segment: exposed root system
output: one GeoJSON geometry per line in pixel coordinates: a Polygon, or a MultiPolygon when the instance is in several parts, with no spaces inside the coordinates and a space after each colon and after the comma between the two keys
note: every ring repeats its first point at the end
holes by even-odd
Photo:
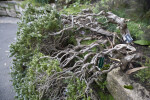
{"type": "Polygon", "coordinates": [[[49,33],[49,40],[43,40],[43,46],[41,46],[41,52],[49,56],[42,57],[44,58],[57,59],[60,63],[60,67],[64,70],[61,72],[57,72],[51,76],[47,76],[46,81],[46,83],[41,85],[39,89],[40,92],[42,92],[41,99],[45,97],[51,98],[53,100],[62,100],[66,98],[66,97],[65,93],[67,88],[67,84],[63,82],[65,81],[64,80],[72,78],[77,77],[86,83],[85,95],[88,97],[89,96],[94,100],[99,100],[99,97],[95,94],[94,89],[92,93],[89,90],[93,88],[92,87],[93,82],[95,82],[101,79],[101,75],[109,72],[113,69],[117,67],[121,67],[122,70],[126,70],[127,68],[132,67],[132,62],[140,57],[140,55],[135,53],[136,49],[132,46],[129,44],[117,44],[116,41],[123,41],[121,37],[119,37],[116,33],[107,31],[102,28],[103,24],[97,21],[97,17],[101,17],[102,16],[107,18],[108,22],[105,23],[110,23],[117,24],[120,30],[122,36],[128,33],[129,33],[126,22],[128,21],[123,18],[121,18],[110,12],[106,12],[102,11],[98,14],[94,14],[89,11],[90,13],[89,14],[86,8],[81,14],[77,15],[61,15],[62,25],[63,23],[63,29],[57,32],[51,33],[49,33]],[[107,70],[103,70],[98,66],[99,64],[99,60],[101,57],[105,57],[104,64],[109,64],[110,66],[107,70]],[[89,41],[93,41],[92,42],[88,44],[84,43],[89,41]]]}

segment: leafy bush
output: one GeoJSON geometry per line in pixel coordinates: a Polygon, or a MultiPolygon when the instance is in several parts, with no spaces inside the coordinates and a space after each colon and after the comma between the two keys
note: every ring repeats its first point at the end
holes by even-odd
{"type": "Polygon", "coordinates": [[[21,1],[23,2],[19,5],[23,8],[25,8],[28,3],[32,4],[32,6],[42,6],[46,4],[52,3],[53,2],[54,4],[55,0],[23,0],[25,1],[21,1]]]}
{"type": "Polygon", "coordinates": [[[19,29],[19,31],[17,33],[17,41],[16,43],[11,45],[10,49],[11,53],[11,56],[15,56],[16,58],[22,62],[22,65],[26,65],[25,61],[26,62],[27,62],[31,60],[34,53],[39,51],[40,49],[40,44],[43,38],[44,39],[45,39],[49,32],[58,30],[58,29],[60,26],[61,25],[59,20],[59,16],[56,11],[49,7],[48,6],[44,8],[36,9],[29,5],[27,9],[25,11],[23,15],[22,19],[20,23],[18,23],[19,29]]]}
{"type": "MultiPolygon", "coordinates": [[[[97,88],[97,91],[100,96],[100,100],[114,100],[113,96],[110,94],[106,86],[107,84],[107,80],[106,82],[107,75],[102,75],[102,80],[97,82],[97,85],[99,85],[94,88],[97,88]]],[[[107,65],[103,65],[105,66],[102,68],[102,70],[109,69],[107,68],[111,66],[107,65]],[[104,67],[105,67],[105,68],[104,69],[104,67]]]]}
{"type": "MultiPolygon", "coordinates": [[[[90,97],[86,97],[84,93],[85,89],[86,89],[86,85],[84,81],[82,81],[78,78],[75,77],[73,78],[66,83],[69,83],[67,87],[67,93],[68,97],[67,95],[67,100],[81,100],[79,99],[86,100],[90,100],[90,97]]],[[[92,93],[92,90],[91,91],[92,93]]]]}
{"type": "Polygon", "coordinates": [[[60,13],[67,14],[75,14],[75,15],[79,13],[79,11],[80,13],[82,9],[86,9],[88,7],[89,8],[91,6],[88,5],[80,4],[80,2],[76,2],[72,4],[67,7],[68,6],[64,6],[64,7],[61,11],[60,13]]]}
{"type": "Polygon", "coordinates": [[[96,10],[100,11],[103,10],[108,11],[115,10],[120,9],[118,10],[128,7],[128,0],[101,0],[97,3],[95,11],[96,10]]]}
{"type": "Polygon", "coordinates": [[[150,25],[146,27],[147,28],[143,30],[145,30],[143,35],[142,35],[144,40],[149,41],[150,41],[150,25]]]}
{"type": "MultiPolygon", "coordinates": [[[[17,33],[17,39],[16,43],[11,44],[10,48],[11,56],[13,56],[14,57],[11,75],[13,80],[12,80],[14,88],[17,94],[15,99],[22,100],[40,100],[41,98],[42,93],[39,88],[42,88],[39,86],[43,86],[46,82],[46,78],[52,75],[56,72],[62,72],[62,70],[59,66],[59,65],[58,61],[54,59],[50,59],[48,55],[44,52],[43,47],[43,46],[48,45],[46,44],[48,40],[51,40],[49,35],[51,32],[55,32],[60,30],[62,28],[61,21],[60,17],[56,10],[51,8],[51,7],[46,5],[45,7],[35,7],[29,4],[28,3],[27,7],[23,13],[21,20],[22,21],[18,23],[19,29],[17,33]]],[[[75,77],[71,79],[65,83],[66,80],[63,80],[66,87],[67,84],[67,91],[66,95],[68,100],[72,100],[72,96],[75,100],[77,98],[81,98],[84,100],[88,100],[91,98],[89,97],[85,97],[84,91],[85,91],[86,86],[84,82],[75,77]]],[[[47,95],[42,98],[42,99],[46,100],[51,99],[47,95]]],[[[70,42],[74,43],[74,40],[70,41],[70,42]]],[[[53,91],[55,90],[51,90],[49,91],[53,91]]]]}
{"type": "Polygon", "coordinates": [[[137,21],[137,18],[143,18],[141,19],[149,18],[150,13],[149,12],[150,8],[149,3],[150,5],[150,1],[148,0],[100,0],[98,4],[97,5],[96,9],[99,10],[113,11],[117,12],[115,11],[119,12],[117,11],[120,10],[126,13],[127,15],[125,16],[129,16],[132,17],[133,20],[135,20],[135,17],[137,21]]]}
{"type": "Polygon", "coordinates": [[[130,3],[130,9],[129,10],[131,11],[129,11],[131,15],[136,17],[139,18],[139,17],[141,18],[145,17],[143,18],[149,17],[149,13],[148,13],[150,9],[150,5],[149,7],[150,3],[150,1],[148,0],[131,0],[130,3]]]}
{"type": "Polygon", "coordinates": [[[32,6],[39,6],[41,5],[34,0],[24,0],[26,1],[22,1],[20,5],[23,9],[24,9],[28,3],[32,4],[32,6]]]}
{"type": "Polygon", "coordinates": [[[142,29],[143,26],[144,28],[145,24],[141,23],[138,23],[131,21],[127,23],[128,25],[128,29],[130,30],[131,36],[135,39],[141,39],[141,37],[144,32],[142,29]]]}
{"type": "Polygon", "coordinates": [[[146,26],[142,28],[143,32],[141,35],[137,35],[137,36],[141,36],[140,40],[134,41],[134,43],[141,45],[150,45],[150,31],[149,33],[150,27],[148,25],[146,28],[146,26]]]}
{"type": "Polygon", "coordinates": [[[59,27],[60,29],[60,22],[59,15],[55,10],[48,6],[45,7],[35,8],[31,5],[29,4],[25,10],[21,19],[21,22],[18,23],[19,29],[17,33],[17,39],[16,43],[12,44],[11,44],[10,48],[11,56],[12,56],[16,57],[13,60],[13,65],[11,75],[13,80],[13,84],[17,94],[16,98],[19,100],[26,99],[34,100],[38,100],[38,98],[39,92],[35,89],[37,88],[36,85],[35,81],[37,76],[37,72],[42,72],[43,74],[43,71],[49,75],[53,74],[50,72],[53,70],[58,71],[62,70],[58,67],[58,62],[54,60],[42,59],[38,61],[39,58],[45,55],[41,53],[40,54],[41,49],[41,45],[43,40],[47,38],[48,38],[48,34],[49,32],[58,30],[59,27]]]}
{"type": "MultiPolygon", "coordinates": [[[[135,16],[132,14],[138,15],[140,14],[136,14],[139,12],[133,11],[133,12],[129,10],[131,10],[131,6],[134,2],[134,5],[136,5],[136,7],[140,7],[138,6],[137,6],[138,1],[136,0],[132,2],[131,0],[127,1],[129,0],[102,0],[95,6],[97,7],[93,10],[97,13],[102,10],[111,11],[115,14],[121,17],[129,19],[130,18],[131,20],[126,24],[128,24],[128,28],[134,40],[139,40],[141,41],[137,41],[138,43],[140,42],[140,44],[142,39],[142,45],[143,43],[143,41],[150,41],[148,40],[149,38],[149,28],[146,28],[148,20],[145,24],[145,20],[141,21],[142,19],[139,20],[139,19],[135,16]]],[[[116,26],[112,25],[105,25],[107,26],[106,28],[110,31],[114,30],[115,32],[119,33],[121,32],[116,29],[115,30],[116,26]]],[[[107,20],[100,18],[104,21],[105,21],[107,20]]],[[[138,10],[139,9],[141,8],[138,8],[138,10]]],[[[142,5],[144,5],[143,3],[142,5]]],[[[147,45],[147,42],[146,43],[147,45]]]]}
{"type": "Polygon", "coordinates": [[[41,95],[40,91],[37,90],[38,86],[43,84],[45,82],[47,74],[48,75],[52,75],[56,70],[58,72],[62,70],[60,69],[58,61],[54,60],[46,59],[47,58],[41,59],[44,55],[42,53],[38,53],[34,55],[28,65],[28,69],[26,69],[26,73],[23,74],[26,76],[22,77],[17,77],[20,73],[14,73],[18,70],[16,70],[13,72],[11,74],[14,80],[13,79],[13,84],[17,94],[16,98],[19,100],[30,100],[28,99],[33,100],[39,100],[39,95],[41,95]],[[16,77],[18,78],[14,79],[14,77],[16,77]]]}

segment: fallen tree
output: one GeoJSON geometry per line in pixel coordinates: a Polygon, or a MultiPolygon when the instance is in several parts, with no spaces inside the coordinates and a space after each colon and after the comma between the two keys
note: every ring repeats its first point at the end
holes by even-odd
{"type": "MultiPolygon", "coordinates": [[[[119,37],[117,33],[108,31],[103,28],[103,23],[97,22],[97,18],[102,16],[109,20],[105,23],[110,23],[117,24],[120,30],[122,36],[124,37],[125,34],[130,34],[126,24],[127,20],[123,18],[121,18],[114,14],[110,12],[106,12],[102,11],[98,14],[94,14],[91,10],[85,8],[80,14],[76,15],[62,15],[56,19],[55,17],[53,18],[50,14],[51,19],[51,23],[54,21],[59,22],[62,25],[57,29],[50,30],[42,28],[42,24],[40,27],[40,23],[34,26],[34,24],[47,19],[47,15],[35,16],[35,14],[28,16],[32,19],[33,15],[35,17],[33,21],[28,21],[26,24],[31,26],[29,27],[39,31],[38,32],[42,35],[37,34],[36,38],[42,42],[36,44],[35,39],[36,41],[34,34],[31,34],[34,36],[31,40],[27,39],[27,47],[30,51],[34,50],[38,48],[39,52],[43,53],[46,56],[41,56],[37,58],[35,63],[30,63],[29,65],[24,62],[22,64],[24,71],[26,70],[30,72],[33,65],[41,66],[44,64],[41,61],[46,58],[46,64],[48,64],[49,60],[58,60],[59,64],[60,64],[57,72],[55,66],[50,69],[51,73],[47,75],[42,68],[40,72],[36,71],[34,72],[35,76],[33,82],[36,87],[35,89],[39,92],[37,99],[43,99],[48,98],[54,100],[62,99],[63,100],[69,98],[68,94],[71,89],[68,84],[71,83],[75,85],[76,88],[80,83],[82,92],[75,89],[75,99],[83,99],[83,98],[95,100],[100,100],[100,98],[96,91],[93,87],[93,84],[101,80],[103,74],[106,74],[116,67],[120,67],[123,71],[129,68],[129,67],[133,67],[133,62],[141,56],[135,52],[137,50],[129,44],[119,44],[115,42],[118,41],[121,43],[124,41],[121,37],[119,37]],[[105,64],[109,64],[109,67],[104,70],[103,65],[100,68],[100,61],[101,57],[105,59],[103,63],[105,64]],[[38,82],[44,78],[44,82],[40,83],[38,82]],[[45,38],[39,38],[43,36],[45,38]],[[42,64],[38,65],[38,63],[42,63],[42,64]],[[85,85],[85,88],[81,87],[85,85]],[[69,82],[65,82],[65,80],[69,82]],[[88,44],[86,43],[91,42],[88,44]]],[[[50,12],[55,15],[52,16],[57,16],[52,8],[50,12]]],[[[46,71],[50,68],[46,66],[46,71]]],[[[32,62],[34,60],[34,56],[29,58],[33,58],[32,62]]],[[[37,70],[35,67],[31,70],[37,70]]],[[[58,25],[55,22],[51,27],[55,24],[58,25]]],[[[26,18],[22,21],[25,22],[26,18]]],[[[17,36],[21,38],[21,35],[17,36]]],[[[23,29],[19,32],[21,33],[23,29]]]]}

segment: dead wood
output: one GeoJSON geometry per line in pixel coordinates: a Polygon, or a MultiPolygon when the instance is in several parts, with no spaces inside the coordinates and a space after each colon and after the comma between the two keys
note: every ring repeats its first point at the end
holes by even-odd
{"type": "MultiPolygon", "coordinates": [[[[66,88],[67,90],[67,85],[63,80],[75,77],[77,77],[81,80],[85,82],[87,86],[85,91],[85,95],[87,96],[91,96],[93,100],[98,100],[95,94],[88,91],[92,88],[91,84],[96,81],[99,80],[102,74],[106,74],[112,70],[117,67],[121,67],[122,70],[125,70],[130,65],[132,61],[139,57],[135,52],[136,50],[134,47],[129,44],[116,44],[115,41],[121,39],[117,34],[103,29],[99,23],[97,22],[96,17],[105,16],[111,24],[112,23],[116,24],[118,25],[122,35],[123,36],[128,33],[129,33],[126,22],[128,22],[123,18],[121,18],[114,14],[110,12],[106,12],[102,11],[100,13],[96,14],[91,13],[86,10],[83,11],[85,12],[78,15],[61,15],[62,22],[64,26],[64,28],[58,32],[50,33],[49,36],[54,38],[52,40],[48,40],[50,44],[47,44],[49,48],[49,45],[53,45],[49,50],[49,56],[47,56],[40,58],[41,59],[43,58],[56,59],[60,62],[60,66],[63,70],[62,72],[58,72],[54,73],[52,76],[47,76],[46,81],[46,83],[41,85],[39,89],[39,90],[42,94],[41,93],[41,98],[46,97],[50,98],[53,100],[57,100],[61,98],[63,100],[67,97],[64,95],[66,88]],[[106,70],[103,70],[98,66],[100,57],[104,57],[106,60],[105,64],[110,64],[110,68],[106,70]],[[82,43],[82,41],[88,41],[91,40],[95,40],[94,42],[88,45],[82,43]],[[74,39],[76,43],[77,44],[69,43],[69,39],[72,35],[74,39]],[[86,30],[89,30],[87,34],[86,30]],[[46,94],[51,94],[49,95],[44,95],[46,94]],[[87,12],[89,13],[84,13],[87,12]],[[74,34],[69,34],[72,33],[74,34]],[[53,90],[55,91],[50,91],[53,90]]],[[[44,49],[42,52],[45,53],[44,49]]]]}

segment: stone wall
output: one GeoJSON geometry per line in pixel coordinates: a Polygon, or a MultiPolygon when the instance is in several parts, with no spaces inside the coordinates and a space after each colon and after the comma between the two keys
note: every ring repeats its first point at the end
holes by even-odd
{"type": "Polygon", "coordinates": [[[120,72],[120,68],[116,68],[118,69],[115,69],[108,73],[107,78],[107,83],[108,81],[107,87],[108,89],[115,99],[116,100],[150,100],[150,92],[149,92],[142,86],[138,83],[135,82],[129,78],[127,74],[120,72]],[[124,88],[124,85],[131,85],[133,86],[133,90],[128,89],[124,88]]]}
{"type": "Polygon", "coordinates": [[[0,1],[0,16],[5,16],[16,17],[20,17],[20,14],[22,11],[21,7],[19,7],[20,2],[18,1],[0,1]]]}

